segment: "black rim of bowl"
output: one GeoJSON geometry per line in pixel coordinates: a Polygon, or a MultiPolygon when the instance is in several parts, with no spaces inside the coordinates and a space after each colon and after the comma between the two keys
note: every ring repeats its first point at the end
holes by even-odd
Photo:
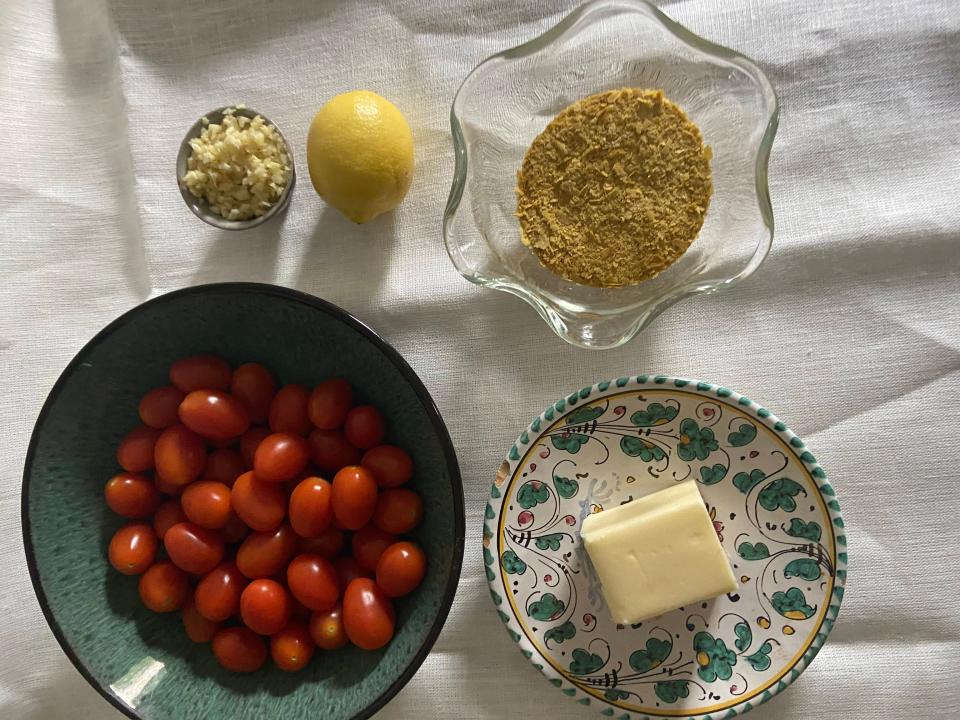
{"type": "Polygon", "coordinates": [[[340,320],[377,346],[411,386],[424,408],[439,439],[451,478],[454,506],[460,509],[455,518],[454,553],[448,581],[437,616],[423,643],[399,678],[363,710],[353,716],[352,720],[364,720],[385,706],[416,673],[431,650],[444,625],[457,590],[461,571],[465,537],[465,510],[462,480],[456,455],[448,430],[432,397],[418,376],[398,351],[371,328],[342,308],[312,295],[288,288],[263,283],[229,282],[200,285],[173,291],[141,303],[112,321],[87,342],[62,371],[43,404],[33,429],[26,456],[21,493],[21,520],[23,539],[31,581],[45,619],[61,648],[86,681],[115,708],[133,720],[145,720],[143,716],[102,685],[87,669],[65,637],[50,607],[41,584],[34,551],[29,513],[29,489],[38,431],[60,394],[63,385],[86,354],[118,328],[130,321],[146,307],[160,305],[183,296],[218,291],[270,295],[305,304],[340,320]]]}

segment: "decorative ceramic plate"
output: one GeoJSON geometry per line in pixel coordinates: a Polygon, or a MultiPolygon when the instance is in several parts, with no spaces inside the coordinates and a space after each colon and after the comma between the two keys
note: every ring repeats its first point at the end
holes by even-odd
{"type": "Polygon", "coordinates": [[[668,717],[715,720],[736,716],[769,699],[794,681],[822,647],[839,612],[846,575],[846,541],[839,505],[825,474],[802,441],[766,409],[726,388],[702,382],[644,375],[589,386],[550,406],[523,431],[496,475],[484,524],[484,559],[492,597],[500,617],[526,657],[566,695],[621,720],[668,717]],[[740,586],[737,592],[683,608],[629,627],[613,623],[580,541],[580,525],[586,516],[688,479],[696,479],[740,586]]]}

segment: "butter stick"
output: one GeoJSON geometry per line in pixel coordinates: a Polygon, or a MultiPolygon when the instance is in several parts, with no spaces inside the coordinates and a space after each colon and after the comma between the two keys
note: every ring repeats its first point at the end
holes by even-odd
{"type": "Polygon", "coordinates": [[[589,516],[582,522],[581,535],[585,548],[602,584],[602,592],[613,619],[620,624],[635,623],[677,608],[706,600],[736,590],[738,585],[695,482],[687,481],[622,505],[589,516]]]}

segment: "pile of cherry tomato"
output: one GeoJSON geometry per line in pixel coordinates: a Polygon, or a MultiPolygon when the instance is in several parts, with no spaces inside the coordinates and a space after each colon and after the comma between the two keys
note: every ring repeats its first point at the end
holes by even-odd
{"type": "Polygon", "coordinates": [[[109,563],[122,574],[139,576],[139,594],[146,607],[160,613],[180,611],[186,632],[195,643],[211,642],[214,655],[227,670],[250,673],[263,665],[269,653],[277,667],[292,672],[307,666],[317,648],[331,651],[350,643],[370,651],[387,645],[395,631],[393,599],[410,593],[424,578],[427,557],[419,546],[400,537],[416,527],[424,514],[420,496],[404,486],[412,477],[414,467],[406,450],[383,443],[385,423],[375,406],[353,404],[353,389],[345,379],[330,379],[312,389],[299,385],[278,386],[265,366],[252,362],[233,369],[220,357],[205,355],[181,359],[170,368],[171,385],[150,390],[139,403],[140,424],[122,439],[116,457],[123,471],[106,483],[106,502],[115,513],[132,520],[115,533],[109,545],[109,563]]]}

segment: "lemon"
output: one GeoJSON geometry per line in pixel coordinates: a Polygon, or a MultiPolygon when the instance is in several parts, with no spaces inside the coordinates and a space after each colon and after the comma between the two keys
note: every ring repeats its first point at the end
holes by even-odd
{"type": "Polygon", "coordinates": [[[413,138],[409,125],[400,111],[389,101],[373,92],[358,90],[337,95],[326,103],[315,116],[308,131],[307,154],[309,173],[314,187],[319,195],[356,223],[365,223],[399,205],[409,189],[413,170],[413,138]]]}

